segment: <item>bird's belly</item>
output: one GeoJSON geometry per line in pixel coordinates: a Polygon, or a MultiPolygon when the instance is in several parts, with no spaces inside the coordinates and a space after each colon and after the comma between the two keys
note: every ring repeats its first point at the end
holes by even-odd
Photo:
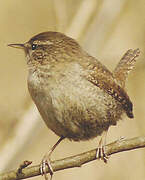
{"type": "MultiPolygon", "coordinates": [[[[66,89],[66,84],[59,85],[55,88],[49,92],[52,101],[52,105],[51,107],[54,113],[55,119],[55,126],[56,124],[61,127],[54,130],[56,134],[60,134],[58,129],[61,129],[62,135],[63,136],[76,141],[83,140],[87,140],[95,137],[102,134],[102,132],[108,129],[112,125],[116,125],[116,123],[120,118],[123,111],[121,105],[114,99],[110,96],[97,87],[87,82],[78,81],[82,83],[76,84],[78,83],[69,84],[66,89]]],[[[45,121],[49,128],[48,117],[45,117],[45,121]]]]}
{"type": "Polygon", "coordinates": [[[85,80],[78,80],[77,82],[74,77],[74,82],[65,81],[48,86],[43,87],[34,89],[35,86],[31,86],[31,82],[29,85],[29,90],[32,97],[41,115],[47,126],[59,136],[61,136],[77,141],[90,139],[102,134],[102,132],[108,129],[110,125],[115,125],[120,118],[123,111],[121,105],[114,100],[111,96],[107,94],[100,89],[89,82],[85,80]]]}

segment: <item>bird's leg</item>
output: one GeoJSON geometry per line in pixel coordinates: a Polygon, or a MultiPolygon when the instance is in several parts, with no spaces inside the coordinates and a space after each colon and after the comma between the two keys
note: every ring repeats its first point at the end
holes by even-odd
{"type": "Polygon", "coordinates": [[[52,169],[50,157],[52,153],[57,146],[64,138],[65,137],[61,137],[56,143],[55,145],[54,143],[54,145],[44,156],[40,165],[40,172],[43,177],[44,174],[45,180],[48,180],[47,176],[47,172],[46,168],[47,166],[50,170],[51,179],[52,179],[53,171],[53,167],[52,169]]]}
{"type": "Polygon", "coordinates": [[[106,154],[106,146],[105,148],[106,143],[106,139],[108,130],[107,130],[105,131],[104,131],[99,142],[99,146],[98,146],[96,154],[96,158],[102,159],[105,163],[107,163],[108,157],[106,154]]]}

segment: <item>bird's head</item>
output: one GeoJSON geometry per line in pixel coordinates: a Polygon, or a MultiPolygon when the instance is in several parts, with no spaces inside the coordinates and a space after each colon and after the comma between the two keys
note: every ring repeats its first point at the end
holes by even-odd
{"type": "Polygon", "coordinates": [[[37,35],[33,37],[27,42],[23,44],[9,44],[8,46],[16,48],[23,49],[26,55],[27,63],[27,64],[31,66],[35,65],[40,66],[52,63],[56,63],[62,61],[69,61],[73,60],[73,56],[76,55],[78,56],[79,54],[80,49],[81,49],[79,45],[76,41],[69,37],[61,33],[57,32],[53,32],[49,31],[50,32],[44,32],[37,35]]]}

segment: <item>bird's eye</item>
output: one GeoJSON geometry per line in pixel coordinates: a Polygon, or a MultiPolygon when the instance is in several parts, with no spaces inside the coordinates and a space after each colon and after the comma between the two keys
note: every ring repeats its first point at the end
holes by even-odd
{"type": "Polygon", "coordinates": [[[35,50],[37,48],[37,44],[32,44],[32,50],[35,50]]]}

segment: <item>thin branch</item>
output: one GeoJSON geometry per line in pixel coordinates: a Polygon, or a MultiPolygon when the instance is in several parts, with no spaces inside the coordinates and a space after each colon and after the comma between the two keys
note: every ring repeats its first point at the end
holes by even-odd
{"type": "Polygon", "coordinates": [[[110,1],[104,1],[106,0],[102,1],[101,7],[96,17],[90,26],[89,29],[87,36],[87,39],[85,39],[86,44],[88,44],[88,45],[84,47],[87,47],[87,50],[91,50],[92,52],[92,46],[94,50],[94,54],[98,55],[98,51],[99,53],[103,51],[104,51],[104,46],[108,45],[108,39],[109,41],[112,37],[110,33],[112,30],[112,28],[116,30],[115,28],[117,28],[117,24],[118,23],[114,24],[114,20],[116,23],[116,18],[117,20],[120,15],[120,14],[124,9],[125,6],[127,2],[126,0],[112,0],[110,4],[110,1]],[[91,44],[87,42],[90,40],[90,34],[93,35],[91,41],[93,38],[93,42],[91,44]],[[110,35],[108,38],[108,34],[110,35]],[[95,46],[95,50],[94,48],[95,46]]]}
{"type": "MultiPolygon", "coordinates": [[[[54,171],[57,171],[70,168],[79,167],[84,164],[94,160],[96,160],[96,149],[89,151],[81,154],[69,157],[64,159],[53,161],[52,162],[52,166],[54,171]]],[[[121,152],[145,147],[145,136],[141,136],[143,137],[138,137],[130,139],[120,140],[114,142],[110,144],[106,145],[106,154],[109,155],[110,155],[121,152]]],[[[23,169],[21,174],[18,174],[18,169],[11,171],[6,173],[0,174],[0,179],[3,180],[16,180],[23,179],[40,175],[39,165],[35,165],[37,166],[28,167],[23,169]]],[[[47,168],[47,172],[49,173],[50,172],[47,168]]]]}
{"type": "Polygon", "coordinates": [[[59,0],[54,0],[52,1],[54,9],[55,22],[54,22],[56,25],[56,30],[61,32],[65,32],[64,31],[68,23],[68,17],[67,12],[68,14],[67,9],[67,4],[65,0],[57,1],[59,0]]]}
{"type": "Polygon", "coordinates": [[[31,137],[35,135],[36,134],[31,132],[38,130],[37,127],[40,127],[39,121],[40,117],[36,108],[37,107],[31,106],[27,112],[20,120],[16,127],[15,134],[15,136],[8,141],[8,142],[3,148],[0,152],[0,170],[4,170],[12,161],[22,149],[27,142],[31,137]],[[23,141],[21,140],[22,138],[23,136],[23,141]],[[11,148],[12,147],[14,148],[11,148]]]}
{"type": "Polygon", "coordinates": [[[82,37],[82,31],[83,33],[84,29],[90,20],[95,11],[97,7],[98,2],[95,0],[89,1],[91,0],[83,0],[79,7],[77,12],[75,14],[75,16],[74,16],[70,25],[65,32],[68,35],[76,39],[79,39],[81,35],[82,37]]]}

